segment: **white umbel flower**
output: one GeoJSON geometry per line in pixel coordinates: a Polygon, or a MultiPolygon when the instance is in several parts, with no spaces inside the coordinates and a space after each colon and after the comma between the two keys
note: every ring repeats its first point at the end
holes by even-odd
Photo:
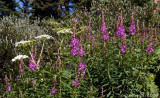
{"type": "Polygon", "coordinates": [[[45,35],[40,35],[34,38],[37,39],[45,38],[48,39],[54,39],[52,36],[44,34],[45,35]]]}
{"type": "Polygon", "coordinates": [[[14,61],[23,59],[30,58],[28,56],[24,55],[19,55],[15,57],[12,59],[12,62],[14,62],[14,61]]]}
{"type": "Polygon", "coordinates": [[[58,34],[63,33],[68,33],[73,34],[73,32],[69,29],[63,29],[57,32],[58,34]]]}
{"type": "Polygon", "coordinates": [[[16,42],[15,45],[16,48],[19,44],[24,44],[32,42],[30,41],[19,41],[21,42],[16,42]]]}

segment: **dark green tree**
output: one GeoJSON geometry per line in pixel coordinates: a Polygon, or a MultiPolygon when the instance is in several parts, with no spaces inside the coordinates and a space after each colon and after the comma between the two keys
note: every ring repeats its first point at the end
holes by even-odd
{"type": "Polygon", "coordinates": [[[16,9],[16,7],[18,7],[19,6],[17,2],[15,1],[17,0],[0,0],[0,17],[12,15],[14,15],[18,16],[19,14],[16,9]]]}
{"type": "Polygon", "coordinates": [[[79,9],[81,10],[88,9],[86,10],[90,11],[92,0],[71,0],[72,4],[73,2],[73,6],[75,9],[79,9]]]}
{"type": "Polygon", "coordinates": [[[29,10],[30,6],[30,0],[19,0],[20,2],[21,4],[22,2],[22,7],[20,7],[18,8],[22,11],[20,12],[25,16],[23,17],[27,17],[30,13],[30,8],[29,10]]]}
{"type": "Polygon", "coordinates": [[[69,1],[71,0],[53,0],[55,1],[51,0],[34,0],[31,2],[32,12],[32,16],[37,17],[41,18],[39,19],[54,17],[56,19],[62,19],[62,17],[65,13],[65,15],[69,15],[69,1]],[[63,11],[63,15],[62,13],[63,11]]]}

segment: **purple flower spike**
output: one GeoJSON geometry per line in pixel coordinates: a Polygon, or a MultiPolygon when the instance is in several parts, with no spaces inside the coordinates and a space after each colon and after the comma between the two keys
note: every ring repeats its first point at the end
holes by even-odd
{"type": "Polygon", "coordinates": [[[150,53],[154,51],[154,48],[153,50],[152,45],[154,45],[154,44],[153,40],[150,44],[149,42],[148,49],[147,47],[146,52],[150,53]]]}
{"type": "Polygon", "coordinates": [[[103,38],[109,41],[109,37],[108,32],[107,34],[103,34],[103,38]]]}
{"type": "Polygon", "coordinates": [[[85,55],[85,52],[81,44],[81,50],[80,48],[79,55],[81,56],[85,55]]]}
{"type": "Polygon", "coordinates": [[[121,49],[121,53],[125,53],[126,51],[126,46],[128,45],[121,45],[120,47],[121,49]]]}
{"type": "Polygon", "coordinates": [[[9,91],[11,91],[11,85],[8,85],[10,86],[6,89],[9,91]]]}
{"type": "Polygon", "coordinates": [[[92,35],[90,34],[89,36],[89,40],[91,40],[92,39],[92,35]]]}
{"type": "Polygon", "coordinates": [[[53,86],[51,92],[50,90],[50,95],[54,94],[52,93],[57,94],[59,92],[55,91],[58,89],[54,89],[54,87],[53,86]]]}
{"type": "Polygon", "coordinates": [[[125,30],[123,26],[119,26],[117,31],[116,32],[117,36],[120,38],[124,38],[125,36],[125,30]]]}
{"type": "Polygon", "coordinates": [[[135,24],[133,22],[130,26],[129,34],[130,33],[132,35],[134,35],[135,29],[135,24]]]}
{"type": "Polygon", "coordinates": [[[37,63],[34,59],[34,61],[29,60],[29,64],[30,68],[31,71],[36,70],[39,66],[39,65],[35,63],[37,63]]]}
{"type": "Polygon", "coordinates": [[[109,32],[108,34],[106,24],[104,20],[104,14],[102,9],[102,20],[101,29],[102,39],[104,40],[105,39],[109,41],[109,32]]]}
{"type": "Polygon", "coordinates": [[[71,54],[74,55],[78,55],[79,50],[78,39],[79,38],[73,38],[71,42],[71,49],[72,47],[71,54]]]}
{"type": "Polygon", "coordinates": [[[72,84],[72,86],[79,86],[80,82],[81,81],[78,81],[74,80],[72,84]]]}
{"type": "Polygon", "coordinates": [[[25,70],[22,68],[21,67],[20,72],[23,72],[25,70]]]}

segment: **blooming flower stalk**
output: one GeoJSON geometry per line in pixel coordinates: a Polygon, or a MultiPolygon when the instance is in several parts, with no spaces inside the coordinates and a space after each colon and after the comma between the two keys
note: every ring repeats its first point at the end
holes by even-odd
{"type": "Polygon", "coordinates": [[[19,68],[20,68],[20,72],[23,72],[24,70],[22,67],[23,63],[24,65],[23,59],[20,63],[19,68]]]}
{"type": "Polygon", "coordinates": [[[6,89],[9,91],[11,91],[11,84],[8,85],[10,86],[6,89]]]}
{"type": "Polygon", "coordinates": [[[79,53],[79,46],[78,42],[79,42],[78,38],[72,38],[71,45],[72,50],[71,48],[71,54],[74,55],[78,55],[79,53]]]}
{"type": "Polygon", "coordinates": [[[36,52],[33,54],[32,52],[29,62],[29,66],[31,71],[38,69],[40,67],[38,63],[37,65],[36,56],[36,52]]]}
{"type": "Polygon", "coordinates": [[[54,39],[52,36],[44,34],[45,35],[40,35],[34,38],[36,39],[40,39],[44,38],[49,39],[54,39]]]}
{"type": "Polygon", "coordinates": [[[135,26],[134,22],[130,25],[130,29],[129,33],[132,35],[134,35],[135,30],[135,26]]]}
{"type": "Polygon", "coordinates": [[[15,57],[12,59],[12,62],[15,62],[16,60],[20,60],[24,59],[29,58],[28,56],[24,55],[19,55],[15,57]]]}
{"type": "Polygon", "coordinates": [[[130,27],[129,34],[134,35],[135,29],[135,25],[134,21],[133,12],[132,13],[132,17],[130,27]]]}
{"type": "Polygon", "coordinates": [[[125,33],[125,29],[123,25],[123,18],[121,14],[121,17],[118,21],[118,27],[116,33],[120,40],[120,38],[123,38],[124,39],[126,35],[125,33]]]}
{"type": "Polygon", "coordinates": [[[17,42],[15,43],[15,47],[18,47],[21,43],[22,45],[32,42],[30,41],[19,41],[21,42],[17,42]]]}
{"type": "Polygon", "coordinates": [[[57,94],[58,93],[56,88],[55,90],[56,85],[55,84],[57,83],[56,76],[56,74],[52,83],[52,85],[53,85],[55,86],[51,88],[50,95],[55,94],[57,94]]]}
{"type": "Polygon", "coordinates": [[[55,94],[59,93],[57,91],[57,88],[56,90],[53,86],[50,92],[50,95],[55,94]]]}
{"type": "Polygon", "coordinates": [[[121,53],[125,53],[126,51],[126,46],[128,45],[123,45],[123,43],[120,47],[121,49],[121,53]]]}
{"type": "Polygon", "coordinates": [[[80,82],[81,81],[78,81],[74,80],[72,84],[72,86],[79,86],[80,82]]]}
{"type": "Polygon", "coordinates": [[[80,48],[79,54],[80,56],[84,56],[85,54],[85,52],[82,45],[81,46],[81,50],[80,48]]]}
{"type": "Polygon", "coordinates": [[[102,39],[104,40],[105,39],[109,41],[109,33],[107,31],[106,24],[104,20],[104,14],[102,9],[102,17],[101,30],[102,39]]]}
{"type": "Polygon", "coordinates": [[[68,33],[73,34],[73,32],[69,29],[63,29],[57,32],[58,34],[63,33],[68,33]]]}
{"type": "Polygon", "coordinates": [[[89,40],[93,39],[92,38],[92,34],[91,25],[91,21],[90,19],[88,28],[89,36],[89,40]]]}
{"type": "Polygon", "coordinates": [[[79,53],[79,46],[78,42],[79,42],[78,38],[75,37],[76,27],[77,20],[75,18],[75,24],[73,29],[74,37],[73,39],[72,37],[71,44],[71,54],[74,55],[78,55],[79,53]]]}
{"type": "Polygon", "coordinates": [[[153,46],[154,44],[153,40],[151,43],[149,43],[148,47],[145,51],[149,53],[153,52],[155,50],[152,48],[152,44],[153,46]]]}
{"type": "Polygon", "coordinates": [[[81,63],[79,65],[78,74],[81,75],[82,78],[84,78],[85,73],[86,69],[86,65],[81,63]]]}

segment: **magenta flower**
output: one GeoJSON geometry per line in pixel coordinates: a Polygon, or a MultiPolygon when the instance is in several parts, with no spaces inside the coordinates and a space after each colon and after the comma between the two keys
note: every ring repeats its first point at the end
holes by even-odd
{"type": "Polygon", "coordinates": [[[52,93],[57,94],[58,93],[56,88],[55,90],[53,86],[51,92],[50,90],[50,95],[54,94],[52,93]]]}
{"type": "Polygon", "coordinates": [[[74,55],[78,55],[79,50],[78,39],[79,38],[72,38],[71,45],[72,50],[71,48],[71,54],[74,55]]]}
{"type": "Polygon", "coordinates": [[[121,45],[120,47],[121,49],[121,53],[125,53],[126,51],[126,46],[128,45],[121,45]]]}
{"type": "Polygon", "coordinates": [[[150,53],[154,51],[154,50],[150,45],[146,50],[146,52],[150,53]]]}
{"type": "Polygon", "coordinates": [[[79,86],[80,82],[81,81],[78,81],[74,80],[72,84],[72,86],[79,86]]]}
{"type": "Polygon", "coordinates": [[[149,53],[153,52],[155,50],[152,48],[152,44],[153,46],[154,44],[153,40],[151,43],[149,43],[148,47],[145,51],[149,53]]]}
{"type": "Polygon", "coordinates": [[[36,60],[31,61],[33,60],[29,60],[29,66],[31,71],[36,70],[39,66],[39,64],[37,64],[36,60]]]}
{"type": "Polygon", "coordinates": [[[23,61],[21,61],[19,66],[20,70],[20,72],[23,72],[25,70],[22,68],[22,64],[24,64],[23,61]]]}
{"type": "Polygon", "coordinates": [[[107,33],[105,34],[103,34],[103,38],[109,41],[109,34],[107,33]]]}
{"type": "Polygon", "coordinates": [[[11,91],[11,85],[9,83],[9,87],[6,89],[9,91],[11,91]]]}
{"type": "Polygon", "coordinates": [[[104,14],[102,9],[102,20],[101,29],[102,39],[104,40],[105,39],[109,41],[109,32],[108,34],[106,24],[104,20],[104,14]]]}
{"type": "Polygon", "coordinates": [[[20,72],[23,72],[25,70],[22,68],[21,67],[20,72]]]}
{"type": "Polygon", "coordinates": [[[92,35],[90,34],[89,36],[89,40],[91,40],[92,39],[92,35]]]}
{"type": "Polygon", "coordinates": [[[117,31],[116,32],[117,36],[120,38],[124,38],[125,36],[125,31],[124,26],[119,26],[117,31]]]}
{"type": "Polygon", "coordinates": [[[130,26],[129,34],[130,33],[132,35],[134,35],[135,30],[135,26],[134,21],[130,26]]]}
{"type": "Polygon", "coordinates": [[[81,74],[82,78],[84,77],[86,69],[86,65],[81,63],[79,65],[78,74],[81,74]]]}
{"type": "Polygon", "coordinates": [[[78,38],[72,38],[71,43],[71,48],[75,47],[73,46],[78,46],[78,38]]]}
{"type": "Polygon", "coordinates": [[[82,45],[81,46],[81,50],[80,48],[79,55],[81,56],[85,55],[85,52],[82,45]]]}

